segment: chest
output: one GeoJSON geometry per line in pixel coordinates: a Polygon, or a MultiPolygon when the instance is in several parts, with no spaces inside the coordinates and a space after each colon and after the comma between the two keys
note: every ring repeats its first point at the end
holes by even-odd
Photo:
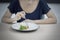
{"type": "Polygon", "coordinates": [[[25,1],[21,1],[19,0],[20,7],[23,8],[21,9],[27,13],[31,13],[33,12],[37,9],[39,2],[39,0],[38,0],[31,2],[33,1],[26,2],[28,1],[23,2],[25,1]]]}

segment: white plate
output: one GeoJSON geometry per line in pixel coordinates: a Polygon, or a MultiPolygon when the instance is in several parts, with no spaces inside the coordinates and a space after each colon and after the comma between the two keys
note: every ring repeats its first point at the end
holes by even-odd
{"type": "Polygon", "coordinates": [[[39,28],[39,25],[38,25],[34,23],[27,22],[23,22],[21,23],[17,23],[12,25],[12,29],[23,31],[30,31],[35,30],[39,28]],[[29,28],[24,30],[20,30],[20,25],[24,25],[27,26],[28,24],[29,28]]]}

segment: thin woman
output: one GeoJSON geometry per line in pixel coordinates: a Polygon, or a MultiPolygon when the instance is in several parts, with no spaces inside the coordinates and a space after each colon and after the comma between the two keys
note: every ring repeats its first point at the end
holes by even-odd
{"type": "Polygon", "coordinates": [[[57,23],[57,20],[55,16],[51,10],[51,9],[47,4],[45,0],[15,0],[11,1],[10,5],[9,5],[7,10],[2,19],[2,22],[9,23],[13,23],[14,21],[21,22],[25,21],[32,22],[40,24],[50,24],[57,23]],[[46,14],[48,18],[47,19],[43,19],[43,18],[45,14],[46,14]],[[15,14],[17,15],[13,18],[11,18],[12,13],[13,14],[15,14]]]}

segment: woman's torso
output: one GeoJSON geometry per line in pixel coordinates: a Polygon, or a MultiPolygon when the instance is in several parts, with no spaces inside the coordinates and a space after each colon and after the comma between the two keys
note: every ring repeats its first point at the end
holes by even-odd
{"type": "MultiPolygon", "coordinates": [[[[26,12],[26,15],[25,15],[26,19],[31,19],[31,20],[38,20],[42,18],[42,11],[40,6],[40,0],[39,0],[39,2],[38,1],[34,4],[34,6],[32,7],[32,9],[29,11],[28,8],[26,7],[26,10],[25,10],[25,8],[23,8],[21,7],[21,3],[20,4],[18,0],[16,0],[16,5],[14,11],[15,11],[15,15],[17,12],[24,11],[26,12]],[[28,10],[27,12],[26,10],[28,10]],[[35,5],[36,4],[36,5],[35,5]],[[35,7],[35,8],[34,8],[35,7]],[[32,9],[33,9],[33,10],[32,9]],[[31,10],[32,10],[32,11],[31,10]]],[[[18,20],[18,22],[21,22],[22,21],[25,20],[25,19],[21,18],[21,20],[18,20]]],[[[23,5],[22,5],[23,6],[23,5]]]]}
{"type": "MultiPolygon", "coordinates": [[[[42,15],[40,13],[40,0],[35,0],[32,5],[28,5],[27,7],[27,2],[25,2],[19,1],[19,5],[22,10],[20,11],[25,11],[26,13],[26,17],[25,15],[26,19],[37,20],[41,19],[42,17],[42,15]]],[[[18,21],[23,21],[24,19],[23,18],[20,20],[18,21]]]]}
{"type": "Polygon", "coordinates": [[[35,11],[38,5],[39,1],[40,0],[19,0],[19,3],[22,9],[27,13],[31,13],[35,11]]]}

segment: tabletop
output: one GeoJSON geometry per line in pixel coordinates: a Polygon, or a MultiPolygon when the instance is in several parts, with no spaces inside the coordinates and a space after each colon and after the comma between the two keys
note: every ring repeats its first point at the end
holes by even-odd
{"type": "Polygon", "coordinates": [[[13,24],[10,24],[0,23],[0,39],[3,40],[60,40],[60,24],[37,24],[40,26],[39,29],[33,32],[19,32],[11,29],[11,25],[13,24]]]}

